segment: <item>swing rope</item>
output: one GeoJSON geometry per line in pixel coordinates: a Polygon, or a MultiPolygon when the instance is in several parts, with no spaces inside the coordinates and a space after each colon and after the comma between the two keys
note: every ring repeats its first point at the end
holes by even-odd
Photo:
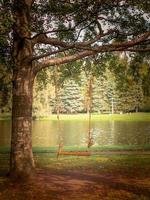
{"type": "Polygon", "coordinates": [[[91,127],[91,119],[92,105],[92,91],[93,81],[93,77],[92,74],[89,80],[88,91],[88,140],[87,147],[90,148],[93,144],[92,132],[91,127]]]}
{"type": "Polygon", "coordinates": [[[58,73],[59,69],[59,66],[57,65],[55,69],[56,69],[55,72],[55,100],[56,106],[57,122],[58,126],[59,138],[59,143],[57,153],[57,159],[58,159],[63,147],[63,139],[61,134],[61,130],[60,117],[60,95],[59,97],[60,87],[58,82],[59,78],[59,71],[58,73]]]}

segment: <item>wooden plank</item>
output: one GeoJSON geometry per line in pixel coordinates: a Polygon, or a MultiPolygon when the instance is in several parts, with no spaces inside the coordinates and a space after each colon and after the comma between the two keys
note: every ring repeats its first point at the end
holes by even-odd
{"type": "Polygon", "coordinates": [[[85,151],[86,152],[82,151],[75,151],[77,152],[69,151],[62,151],[61,150],[60,155],[67,155],[80,156],[90,156],[91,154],[91,152],[85,151]]]}

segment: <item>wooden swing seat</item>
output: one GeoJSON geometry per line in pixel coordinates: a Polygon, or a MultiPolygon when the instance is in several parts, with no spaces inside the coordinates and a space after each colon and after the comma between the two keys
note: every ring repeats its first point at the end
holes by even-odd
{"type": "Polygon", "coordinates": [[[91,154],[91,152],[87,151],[62,151],[58,153],[60,154],[58,155],[65,155],[78,156],[90,156],[91,154]]]}

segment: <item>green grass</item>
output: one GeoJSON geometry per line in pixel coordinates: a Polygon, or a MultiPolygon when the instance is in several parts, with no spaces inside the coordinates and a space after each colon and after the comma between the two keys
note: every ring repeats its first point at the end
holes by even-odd
{"type": "MultiPolygon", "coordinates": [[[[147,145],[117,145],[109,146],[111,145],[105,146],[92,146],[89,150],[87,147],[81,146],[64,146],[63,149],[65,151],[86,151],[88,150],[93,152],[100,151],[137,151],[135,150],[141,151],[146,150],[144,151],[150,150],[150,144],[145,144],[147,145]]],[[[57,152],[56,151],[58,150],[58,146],[53,146],[55,147],[33,147],[33,152],[38,153],[57,152]]]]}
{"type": "MultiPolygon", "coordinates": [[[[132,113],[128,114],[97,114],[92,114],[92,120],[95,121],[106,121],[110,120],[121,121],[150,121],[150,113],[132,113]]],[[[88,114],[77,114],[69,115],[61,114],[60,116],[60,120],[65,121],[87,121],[88,119],[88,114]]],[[[57,120],[57,116],[53,114],[53,115],[46,117],[40,117],[36,119],[40,120],[57,120]]]]}
{"type": "MultiPolygon", "coordinates": [[[[87,147],[83,146],[64,146],[63,149],[65,151],[86,151],[88,150],[93,152],[102,151],[137,151],[135,150],[142,151],[146,151],[150,150],[150,144],[145,144],[147,145],[115,145],[99,146],[92,146],[89,150],[87,147]]],[[[50,147],[33,147],[33,152],[36,153],[51,153],[57,152],[58,148],[58,146],[54,146],[50,147]]],[[[9,153],[10,151],[10,147],[0,147],[0,153],[9,153]]]]}
{"type": "MultiPolygon", "coordinates": [[[[92,120],[95,121],[106,121],[110,120],[121,121],[150,121],[150,113],[137,113],[119,114],[99,114],[93,113],[92,116],[92,120]]],[[[60,120],[67,121],[87,121],[88,119],[88,114],[60,114],[60,120]]],[[[57,120],[57,116],[55,114],[51,114],[53,115],[42,117],[37,117],[36,120],[57,120]]],[[[0,120],[10,120],[10,115],[8,114],[1,114],[0,116],[0,120]]]]}
{"type": "MultiPolygon", "coordinates": [[[[82,156],[83,157],[77,156],[67,156],[61,155],[58,160],[56,157],[56,154],[52,153],[45,153],[41,154],[40,152],[35,152],[34,155],[36,166],[41,168],[45,168],[45,167],[55,171],[77,170],[84,171],[92,169],[93,171],[102,173],[104,171],[110,173],[115,173],[119,171],[127,172],[132,174],[131,172],[138,173],[138,171],[133,171],[136,169],[134,168],[139,168],[141,173],[142,172],[144,173],[140,174],[145,177],[149,174],[150,166],[150,155],[116,155],[115,154],[111,155],[102,155],[82,156]],[[148,170],[147,174],[144,172],[148,170]]],[[[0,152],[0,169],[8,169],[9,161],[9,154],[1,154],[0,152]]]]}
{"type": "MultiPolygon", "coordinates": [[[[48,199],[55,199],[57,193],[57,199],[74,200],[120,200],[149,200],[150,188],[150,178],[149,174],[150,168],[150,155],[103,155],[99,156],[97,155],[86,157],[60,156],[58,160],[55,154],[47,153],[42,154],[40,153],[34,153],[35,163],[38,170],[40,169],[40,173],[36,175],[41,177],[34,182],[32,182],[31,186],[26,187],[25,192],[23,189],[25,185],[21,183],[11,183],[5,176],[9,169],[9,154],[0,154],[0,199],[9,199],[16,200],[22,199],[23,191],[28,197],[29,192],[35,196],[38,194],[39,199],[43,200],[48,199]],[[79,190],[74,190],[74,187],[76,188],[79,190]],[[70,191],[68,194],[68,190],[70,191]]],[[[30,199],[29,197],[25,199],[30,199]]]]}
{"type": "MultiPolygon", "coordinates": [[[[36,162],[36,164],[40,167],[47,167],[52,170],[60,170],[64,171],[69,170],[77,170],[84,171],[88,170],[92,168],[95,172],[100,172],[104,171],[110,173],[114,173],[118,171],[118,170],[129,171],[129,173],[135,169],[136,168],[140,168],[140,172],[141,171],[144,173],[144,171],[149,169],[150,171],[150,156],[148,155],[141,155],[143,156],[135,155],[95,155],[88,157],[82,157],[76,156],[78,157],[70,156],[62,156],[58,159],[52,154],[45,153],[44,155],[38,154],[34,154],[36,162]]],[[[141,175],[146,176],[146,174],[141,175]]]]}

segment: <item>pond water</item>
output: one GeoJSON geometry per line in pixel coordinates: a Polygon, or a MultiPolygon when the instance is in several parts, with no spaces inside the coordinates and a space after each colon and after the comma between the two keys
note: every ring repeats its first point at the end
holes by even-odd
{"type": "MultiPolygon", "coordinates": [[[[146,144],[150,144],[150,122],[138,122],[134,121],[130,122],[126,121],[92,121],[92,133],[94,140],[94,145],[128,145],[137,144],[141,145],[146,144]]],[[[32,133],[33,139],[33,146],[44,147],[54,146],[58,144],[60,140],[60,136],[63,140],[63,144],[67,146],[78,145],[83,146],[81,145],[86,145],[87,141],[88,129],[88,121],[65,121],[60,121],[60,128],[58,128],[58,121],[33,121],[33,129],[32,133]]],[[[11,121],[0,121],[0,145],[1,147],[10,145],[10,141],[11,121]]]]}

